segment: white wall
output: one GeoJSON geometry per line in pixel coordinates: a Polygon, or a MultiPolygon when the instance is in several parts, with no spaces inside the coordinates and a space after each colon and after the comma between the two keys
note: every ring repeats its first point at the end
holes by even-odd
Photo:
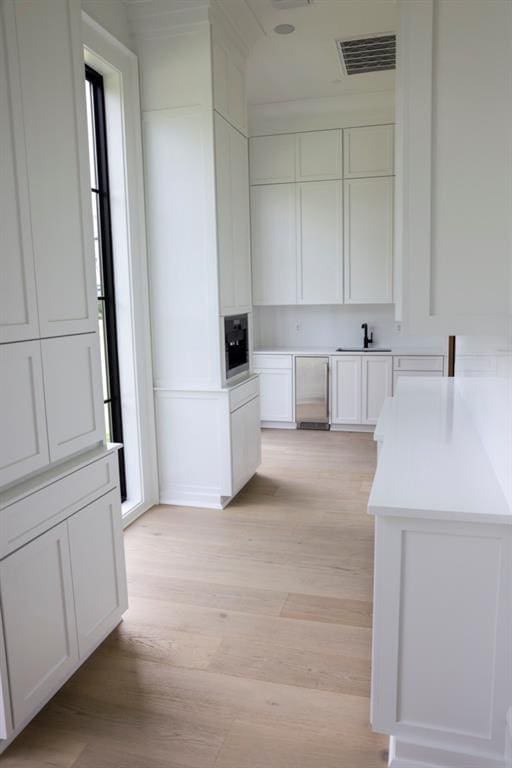
{"type": "Polygon", "coordinates": [[[361,324],[366,321],[374,334],[374,344],[380,346],[436,348],[444,350],[448,340],[441,337],[409,337],[400,333],[394,320],[394,309],[392,305],[335,305],[331,306],[302,306],[254,307],[254,332],[255,348],[318,347],[356,346],[361,344],[363,336],[361,324]]]}
{"type": "Polygon", "coordinates": [[[119,0],[82,0],[82,9],[105,29],[109,32],[126,46],[133,50],[133,46],[130,34],[127,15],[124,3],[119,0]]]}

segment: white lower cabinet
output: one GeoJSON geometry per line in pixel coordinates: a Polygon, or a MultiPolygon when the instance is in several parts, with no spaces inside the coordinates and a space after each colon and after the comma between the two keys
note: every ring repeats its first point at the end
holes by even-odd
{"type": "Polygon", "coordinates": [[[260,398],[256,397],[231,413],[231,453],[232,475],[232,495],[238,492],[254,474],[261,462],[260,423],[260,398]]]}
{"type": "Polygon", "coordinates": [[[267,370],[255,369],[260,377],[261,421],[292,422],[294,418],[293,395],[293,375],[292,370],[266,369],[267,370]]]}
{"type": "Polygon", "coordinates": [[[375,425],[379,417],[383,405],[386,398],[392,395],[393,371],[392,358],[387,356],[378,356],[374,357],[368,356],[362,358],[362,423],[368,425],[375,425]]]}
{"type": "Polygon", "coordinates": [[[331,416],[330,420],[332,424],[361,424],[361,402],[362,360],[360,355],[348,355],[331,358],[331,416]]]}
{"type": "Polygon", "coordinates": [[[79,653],[81,658],[86,657],[108,631],[115,619],[120,619],[127,606],[127,591],[126,587],[124,553],[122,542],[121,515],[118,491],[112,491],[69,518],[69,541],[73,574],[73,583],[75,598],[79,653]]]}
{"type": "Polygon", "coordinates": [[[7,666],[12,706],[13,725],[16,730],[56,691],[78,664],[78,650],[73,602],[73,591],[67,527],[65,521],[6,558],[0,565],[0,583],[7,666]]]}
{"type": "Polygon", "coordinates": [[[81,466],[70,463],[47,471],[41,484],[24,485],[18,497],[14,489],[0,495],[0,552],[9,552],[0,561],[0,599],[2,608],[0,626],[0,753],[119,622],[127,606],[127,593],[116,451],[98,448],[81,466]],[[11,551],[16,542],[19,548],[11,551]]]}

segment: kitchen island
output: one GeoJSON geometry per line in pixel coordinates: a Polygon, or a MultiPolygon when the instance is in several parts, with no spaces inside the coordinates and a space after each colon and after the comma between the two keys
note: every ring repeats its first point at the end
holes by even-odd
{"type": "Polygon", "coordinates": [[[372,729],[390,735],[390,766],[397,768],[425,767],[498,768],[505,766],[506,716],[512,702],[511,652],[512,644],[512,513],[455,378],[401,379],[394,397],[387,401],[375,433],[379,443],[379,461],[369,501],[369,511],[376,519],[372,701],[372,729]]]}

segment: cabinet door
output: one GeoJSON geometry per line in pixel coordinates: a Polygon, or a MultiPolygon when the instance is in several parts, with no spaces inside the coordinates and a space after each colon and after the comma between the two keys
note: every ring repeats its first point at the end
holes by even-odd
{"type": "Polygon", "coordinates": [[[225,315],[244,310],[248,311],[251,305],[249,200],[247,140],[216,112],[215,119],[216,186],[217,200],[217,226],[221,313],[225,315]]]}
{"type": "Polygon", "coordinates": [[[361,356],[347,356],[331,358],[331,424],[361,424],[361,356]]]}
{"type": "Polygon", "coordinates": [[[291,370],[267,369],[259,369],[256,367],[255,372],[259,373],[260,381],[261,421],[294,422],[293,391],[293,375],[291,370]]]}
{"type": "Polygon", "coordinates": [[[248,140],[231,127],[230,135],[232,223],[233,241],[235,300],[235,307],[237,311],[249,311],[251,307],[251,265],[250,242],[249,191],[248,166],[248,140]]]}
{"type": "Polygon", "coordinates": [[[322,181],[298,184],[298,301],[305,304],[334,304],[343,302],[343,238],[342,234],[343,220],[342,195],[343,191],[342,181],[322,181]]]}
{"type": "Polygon", "coordinates": [[[14,727],[18,727],[41,707],[61,685],[77,665],[78,655],[70,566],[67,524],[62,523],[9,556],[0,563],[0,584],[7,664],[9,675],[14,727]]]}
{"type": "Polygon", "coordinates": [[[232,477],[232,496],[236,493],[254,474],[261,462],[260,400],[260,398],[256,397],[243,406],[231,413],[231,455],[232,477]]]}
{"type": "Polygon", "coordinates": [[[294,134],[281,134],[277,135],[251,138],[249,146],[250,162],[250,184],[260,184],[294,182],[296,178],[295,158],[296,148],[296,139],[294,134]]]}
{"type": "Polygon", "coordinates": [[[105,435],[99,349],[97,334],[84,334],[75,336],[41,340],[42,350],[50,458],[54,461],[65,457],[103,441],[105,435]]]}
{"type": "Polygon", "coordinates": [[[235,255],[233,244],[233,220],[231,178],[230,125],[216,112],[214,116],[215,132],[215,153],[217,228],[217,239],[219,270],[221,314],[229,314],[230,309],[236,306],[234,263],[235,255]]]}
{"type": "Polygon", "coordinates": [[[39,337],[32,242],[22,117],[20,106],[20,89],[17,62],[7,44],[7,40],[15,35],[13,7],[5,3],[0,8],[0,228],[2,243],[0,290],[0,343],[39,337]]]}
{"type": "Polygon", "coordinates": [[[89,190],[80,3],[66,0],[17,0],[13,3],[16,33],[7,41],[11,55],[17,57],[21,87],[21,106],[23,110],[33,242],[36,268],[40,329],[43,336],[78,333],[95,330],[96,324],[95,280],[91,206],[89,190]]]}
{"type": "Polygon", "coordinates": [[[394,371],[393,376],[393,393],[396,393],[398,382],[400,378],[405,377],[443,377],[443,371],[412,371],[402,370],[400,371],[394,371]]]}
{"type": "Polygon", "coordinates": [[[386,176],[394,174],[394,131],[392,125],[375,126],[350,128],[344,130],[344,178],[386,176]]]}
{"type": "Polygon", "coordinates": [[[346,181],[344,191],[344,249],[345,271],[345,302],[350,303],[392,303],[393,217],[393,179],[388,177],[346,181]]]}
{"type": "Polygon", "coordinates": [[[295,304],[297,299],[296,284],[297,280],[296,205],[296,192],[294,183],[253,187],[251,191],[252,272],[253,288],[253,303],[259,305],[278,305],[295,304]]]}
{"type": "Polygon", "coordinates": [[[68,522],[74,596],[75,600],[79,651],[81,659],[86,657],[120,619],[127,606],[126,576],[119,491],[115,489],[72,516],[68,522]]]}
{"type": "Polygon", "coordinates": [[[386,398],[392,395],[392,380],[393,372],[392,357],[376,356],[363,357],[362,362],[362,423],[371,425],[377,423],[382,407],[386,398]]]}
{"type": "Polygon", "coordinates": [[[309,181],[335,179],[341,179],[343,175],[342,150],[342,130],[326,130],[324,131],[314,131],[302,133],[296,136],[296,181],[309,181]]]}
{"type": "Polygon", "coordinates": [[[0,349],[0,486],[13,482],[47,464],[49,460],[45,417],[40,343],[38,341],[1,345],[0,349]]]}

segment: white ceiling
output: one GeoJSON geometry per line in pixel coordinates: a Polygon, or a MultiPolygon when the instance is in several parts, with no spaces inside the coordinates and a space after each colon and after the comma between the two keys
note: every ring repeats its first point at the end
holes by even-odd
{"type": "Polygon", "coordinates": [[[336,96],[346,94],[390,91],[394,90],[394,71],[348,76],[343,73],[334,40],[346,37],[395,31],[397,19],[397,6],[395,0],[314,0],[311,6],[277,11],[268,0],[220,0],[235,25],[242,26],[252,17],[253,27],[259,34],[252,37],[248,64],[248,98],[250,104],[336,96]],[[283,23],[293,24],[297,30],[288,36],[277,35],[273,30],[275,26],[283,23]]]}

